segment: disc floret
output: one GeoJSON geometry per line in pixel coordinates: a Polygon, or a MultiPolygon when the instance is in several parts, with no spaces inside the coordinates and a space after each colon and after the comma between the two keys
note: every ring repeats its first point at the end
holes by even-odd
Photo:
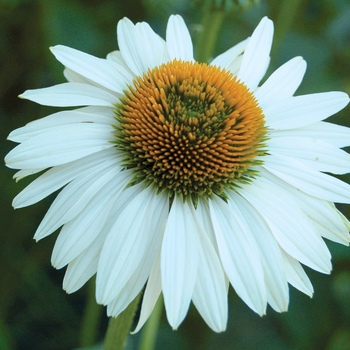
{"type": "Polygon", "coordinates": [[[152,185],[158,193],[164,191],[172,197],[176,194],[197,203],[199,197],[210,198],[214,194],[226,199],[226,189],[235,189],[243,183],[251,181],[256,175],[253,167],[261,162],[256,158],[264,153],[266,134],[264,115],[254,96],[245,85],[229,72],[214,66],[193,62],[175,60],[153,69],[135,79],[132,85],[124,92],[125,96],[115,107],[116,126],[115,139],[116,146],[124,155],[123,165],[134,172],[133,183],[142,182],[146,187],[152,185]]]}

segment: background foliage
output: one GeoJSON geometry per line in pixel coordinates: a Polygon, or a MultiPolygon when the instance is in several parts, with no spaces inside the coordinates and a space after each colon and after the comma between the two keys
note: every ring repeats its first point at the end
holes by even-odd
{"type": "MultiPolygon", "coordinates": [[[[133,22],[145,20],[164,37],[167,18],[171,13],[180,13],[185,19],[196,42],[200,28],[202,1],[138,0],[121,1],[117,0],[0,0],[0,117],[1,155],[5,155],[14,145],[5,140],[10,130],[53,112],[53,108],[44,107],[16,98],[26,89],[44,87],[63,82],[62,67],[49,52],[48,46],[64,44],[100,57],[117,48],[115,29],[118,20],[127,15],[133,22]]],[[[12,198],[30,181],[24,180],[17,184],[12,179],[14,171],[2,167],[0,172],[1,196],[0,303],[0,349],[9,350],[15,349],[62,350],[81,347],[81,325],[90,289],[85,288],[72,295],[67,295],[61,288],[64,271],[55,271],[49,261],[56,233],[36,244],[31,238],[53,198],[49,198],[34,206],[15,211],[11,207],[12,198]]],[[[230,291],[230,313],[227,333],[215,334],[205,324],[193,308],[177,332],[172,332],[163,315],[156,349],[256,349],[345,350],[350,348],[350,249],[339,245],[329,244],[333,257],[334,270],[331,276],[325,276],[306,269],[315,287],[314,299],[310,299],[292,288],[289,313],[279,314],[270,309],[263,319],[256,315],[230,291]]],[[[267,15],[275,21],[275,38],[270,72],[292,57],[300,55],[308,61],[308,71],[298,94],[322,91],[341,90],[350,93],[350,2],[346,0],[273,0],[249,1],[258,4],[241,13],[233,5],[244,1],[216,1],[217,6],[224,6],[227,13],[215,51],[216,55],[249,35],[262,16],[267,15]]],[[[107,319],[101,307],[95,342],[102,341],[107,325],[107,319]]],[[[348,107],[331,120],[342,125],[350,125],[350,108],[348,107]]],[[[129,338],[128,349],[136,348],[140,335],[129,338]]],[[[350,206],[342,206],[341,210],[350,218],[350,206]]],[[[345,175],[344,180],[350,181],[350,177],[345,175]]]]}

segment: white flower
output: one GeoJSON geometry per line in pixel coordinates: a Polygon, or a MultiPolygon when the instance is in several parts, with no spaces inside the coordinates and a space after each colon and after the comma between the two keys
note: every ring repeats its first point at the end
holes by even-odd
{"type": "Polygon", "coordinates": [[[313,288],[301,264],[323,273],[331,272],[331,257],[323,238],[348,245],[350,224],[332,203],[350,203],[350,186],[325,173],[342,174],[350,172],[350,156],[339,148],[350,145],[350,129],[321,121],[348,105],[349,97],[342,91],[293,96],[301,82],[306,69],[306,62],[300,57],[293,58],[274,72],[262,85],[258,86],[267,70],[273,33],[273,22],[264,17],[251,36],[217,57],[208,65],[194,62],[191,37],[181,16],[170,16],[165,41],[152,31],[147,23],[134,24],[127,19],[120,20],[117,30],[120,50],[111,53],[104,60],[64,46],[53,47],[52,52],[65,67],[66,83],[47,88],[26,91],[21,97],[49,106],[88,106],[79,109],[58,112],[13,131],[8,138],[20,144],[6,156],[7,167],[21,170],[14,177],[18,179],[47,169],[14,199],[13,206],[18,208],[34,204],[55,191],[61,189],[34,235],[36,240],[46,237],[62,226],[52,253],[52,263],[57,269],[68,265],[63,284],[68,293],[74,292],[96,273],[96,297],[98,302],[107,306],[108,315],[117,316],[139,294],[146,284],[138,330],[149,317],[159,295],[163,293],[167,318],[172,328],[177,328],[186,316],[191,300],[209,326],[217,332],[225,330],[227,319],[227,295],[229,283],[248,306],[260,315],[265,314],[267,305],[280,312],[287,310],[289,298],[288,283],[311,297],[313,288]]]}

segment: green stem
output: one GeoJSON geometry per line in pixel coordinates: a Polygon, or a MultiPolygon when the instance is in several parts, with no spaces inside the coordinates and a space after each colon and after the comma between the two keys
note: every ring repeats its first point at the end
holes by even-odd
{"type": "Polygon", "coordinates": [[[101,314],[103,310],[103,307],[97,304],[95,298],[95,277],[88,282],[87,304],[85,308],[80,331],[80,347],[88,347],[93,345],[97,343],[98,329],[98,325],[100,321],[101,314]]]}
{"type": "Polygon", "coordinates": [[[163,305],[163,301],[162,294],[158,299],[158,300],[150,317],[147,321],[143,329],[141,337],[139,350],[153,350],[155,346],[157,337],[157,334],[162,313],[163,305]]]}
{"type": "Polygon", "coordinates": [[[214,52],[215,46],[223,21],[225,14],[224,10],[211,10],[207,6],[208,10],[204,14],[202,22],[202,30],[197,43],[196,50],[197,48],[196,56],[196,60],[199,62],[208,63],[214,52]]]}
{"type": "Polygon", "coordinates": [[[130,332],[131,325],[138,305],[141,294],[141,292],[128,306],[118,317],[114,318],[110,318],[106,334],[104,346],[104,350],[123,350],[128,336],[130,332]]]}

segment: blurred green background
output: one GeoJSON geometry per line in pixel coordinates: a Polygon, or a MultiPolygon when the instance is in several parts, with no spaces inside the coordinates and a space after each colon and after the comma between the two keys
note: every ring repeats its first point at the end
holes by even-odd
{"type": "MultiPolygon", "coordinates": [[[[171,13],[182,14],[196,43],[202,16],[202,1],[138,0],[121,1],[117,0],[0,0],[0,111],[1,155],[5,155],[15,145],[5,140],[10,131],[30,121],[54,112],[53,108],[43,107],[16,97],[26,89],[44,87],[63,82],[62,67],[49,52],[49,45],[64,44],[100,57],[117,48],[115,30],[118,20],[126,16],[133,21],[148,21],[154,30],[164,37],[167,19],[171,13]]],[[[31,179],[16,183],[11,179],[15,171],[2,167],[0,172],[2,209],[1,221],[0,276],[0,350],[16,349],[59,350],[80,348],[81,325],[90,290],[86,287],[72,295],[67,295],[61,288],[64,270],[56,271],[50,266],[50,257],[56,233],[36,244],[31,237],[52,200],[48,198],[34,206],[14,211],[11,205],[12,199],[31,179]]],[[[313,300],[290,287],[291,298],[289,313],[279,314],[268,308],[267,316],[259,318],[230,291],[228,331],[222,334],[215,334],[203,322],[195,309],[191,308],[188,316],[178,331],[172,332],[163,315],[156,349],[255,349],[350,350],[350,249],[336,244],[329,244],[333,257],[334,270],[331,276],[325,276],[306,269],[314,285],[315,293],[313,300]]],[[[270,72],[292,57],[302,55],[308,63],[308,70],[298,94],[334,90],[350,91],[350,2],[346,0],[262,0],[246,11],[238,11],[230,6],[230,1],[216,0],[217,5],[226,6],[227,13],[215,51],[214,56],[250,35],[261,18],[266,14],[275,21],[275,35],[270,72]]],[[[102,341],[108,322],[102,307],[96,337],[96,343],[102,341]]],[[[350,106],[330,119],[334,122],[350,126],[350,106]]],[[[136,349],[140,334],[129,338],[128,349],[136,349]]],[[[341,211],[350,218],[350,206],[341,206],[341,211]]],[[[350,176],[343,176],[344,181],[350,181],[350,176]]]]}

